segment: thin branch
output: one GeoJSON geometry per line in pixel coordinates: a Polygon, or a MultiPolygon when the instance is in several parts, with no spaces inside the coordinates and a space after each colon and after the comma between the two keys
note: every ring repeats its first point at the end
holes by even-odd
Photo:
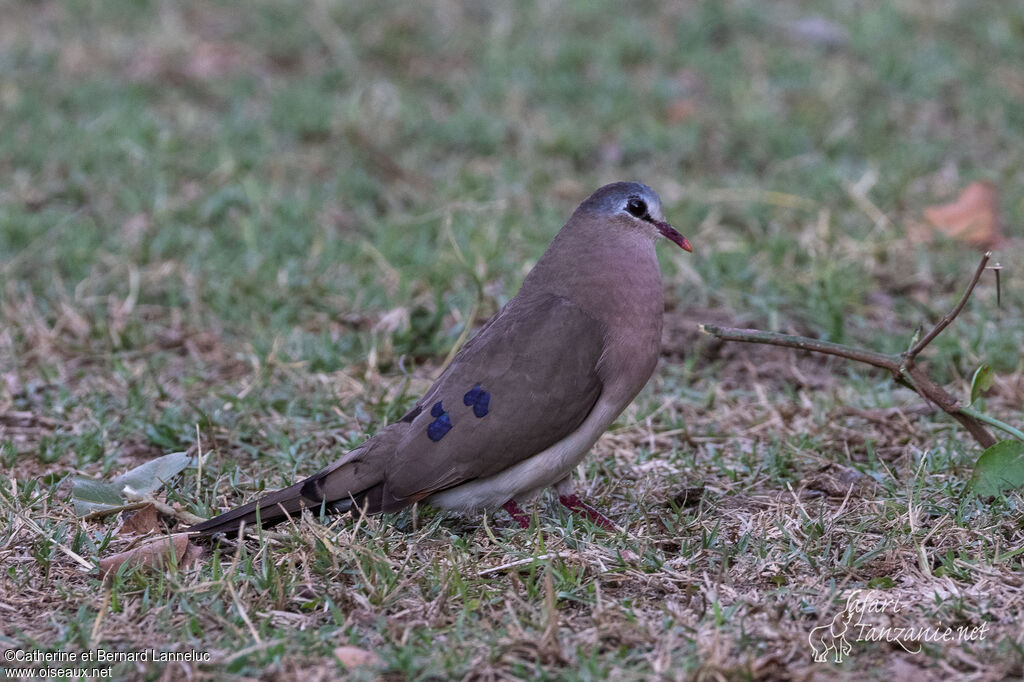
{"type": "Polygon", "coordinates": [[[962,407],[957,399],[935,382],[918,366],[907,368],[906,373],[900,376],[909,376],[912,382],[912,386],[917,393],[936,404],[944,411],[962,424],[965,428],[984,449],[993,446],[997,441],[979,420],[963,412],[962,407]]]}
{"type": "Polygon", "coordinates": [[[986,423],[1019,437],[1024,434],[1011,426],[971,408],[962,406],[958,400],[919,368],[914,366],[915,357],[954,320],[964,308],[985,269],[991,253],[987,251],[982,258],[965,292],[952,311],[948,313],[918,342],[909,350],[899,355],[892,355],[816,339],[759,330],[700,325],[700,331],[724,340],[767,344],[832,355],[870,365],[891,372],[896,382],[911,389],[958,421],[982,447],[987,448],[998,442],[985,427],[986,423]]]}
{"type": "Polygon", "coordinates": [[[834,355],[895,372],[900,370],[900,357],[812,338],[751,329],[743,329],[702,324],[698,328],[703,332],[726,341],[737,341],[766,344],[834,355]]]}
{"type": "Polygon", "coordinates": [[[960,422],[982,447],[986,448],[998,442],[981,423],[989,420],[976,417],[973,410],[968,413],[951,394],[925,374],[920,368],[904,366],[901,357],[810,338],[757,330],[720,327],[713,325],[699,325],[703,332],[724,340],[767,344],[833,355],[890,371],[897,382],[913,390],[960,422]]]}
{"type": "Polygon", "coordinates": [[[990,251],[984,254],[970,282],[961,298],[953,310],[941,318],[939,322],[904,355],[905,360],[908,365],[912,365],[916,356],[950,324],[960,313],[966,304],[985,269],[991,255],[990,251]]]}

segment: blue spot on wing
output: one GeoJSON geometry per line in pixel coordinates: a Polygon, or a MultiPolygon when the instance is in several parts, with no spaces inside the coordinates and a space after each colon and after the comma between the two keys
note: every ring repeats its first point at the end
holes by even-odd
{"type": "Polygon", "coordinates": [[[475,404],[479,398],[480,394],[483,393],[480,382],[478,383],[464,395],[463,401],[465,406],[471,406],[475,404]]]}
{"type": "Polygon", "coordinates": [[[463,400],[464,405],[473,407],[473,413],[477,418],[481,418],[487,415],[489,411],[489,406],[490,394],[482,389],[480,383],[478,383],[464,395],[463,400]]]}
{"type": "Polygon", "coordinates": [[[473,407],[473,413],[477,418],[481,418],[487,415],[489,411],[489,405],[490,395],[487,391],[482,391],[476,400],[473,407]]]}
{"type": "Polygon", "coordinates": [[[452,423],[447,413],[443,413],[427,426],[427,435],[432,441],[436,442],[442,439],[452,427],[452,423]]]}
{"type": "Polygon", "coordinates": [[[441,417],[444,412],[442,401],[439,401],[433,405],[431,409],[431,416],[436,418],[441,417]]]}

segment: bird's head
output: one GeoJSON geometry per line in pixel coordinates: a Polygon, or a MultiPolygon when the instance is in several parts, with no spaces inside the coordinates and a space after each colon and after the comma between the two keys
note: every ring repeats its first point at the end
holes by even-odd
{"type": "Polygon", "coordinates": [[[581,204],[580,209],[612,219],[623,226],[641,230],[654,238],[660,235],[668,239],[687,252],[692,252],[692,248],[688,240],[666,221],[662,210],[660,198],[654,190],[643,184],[632,182],[616,182],[600,188],[581,204]]]}

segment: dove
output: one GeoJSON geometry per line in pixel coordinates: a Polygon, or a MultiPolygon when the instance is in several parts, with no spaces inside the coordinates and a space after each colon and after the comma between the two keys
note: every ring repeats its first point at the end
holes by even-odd
{"type": "Polygon", "coordinates": [[[664,307],[662,282],[654,244],[663,237],[689,252],[691,243],[666,221],[658,194],[644,183],[618,182],[601,187],[577,207],[524,280],[519,291],[463,346],[422,397],[400,420],[384,427],[364,443],[306,479],[188,528],[186,532],[201,535],[237,532],[243,524],[270,526],[303,512],[386,514],[417,503],[463,512],[504,508],[521,527],[529,527],[530,518],[518,504],[554,485],[562,504],[604,528],[615,528],[610,520],[574,493],[570,475],[599,438],[651,378],[659,356],[664,307]]]}

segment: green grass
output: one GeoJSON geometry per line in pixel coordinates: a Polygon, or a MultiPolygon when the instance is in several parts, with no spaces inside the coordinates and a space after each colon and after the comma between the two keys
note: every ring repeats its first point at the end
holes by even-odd
{"type": "MultiPolygon", "coordinates": [[[[987,276],[962,315],[925,353],[931,373],[960,396],[981,360],[1000,375],[985,410],[1020,427],[1024,297],[1018,281],[1024,208],[1024,8],[1020,4],[759,2],[497,4],[97,2],[7,2],[0,38],[0,457],[0,501],[10,522],[0,527],[0,645],[49,651],[168,649],[210,651],[211,661],[187,666],[219,678],[338,674],[333,649],[348,643],[377,653],[380,664],[354,674],[370,678],[762,678],[792,670],[882,678],[909,674],[1021,675],[1024,658],[1013,604],[1021,564],[1020,495],[985,503],[962,496],[979,448],[945,415],[915,411],[917,397],[865,368],[758,347],[715,346],[695,333],[698,322],[738,323],[896,352],[953,305],[979,257],[962,243],[913,237],[925,207],[949,201],[972,179],[996,182],[1007,245],[994,256],[1004,264],[1001,307],[987,276]],[[159,571],[124,570],[108,583],[82,571],[65,549],[92,561],[129,546],[111,519],[79,520],[69,504],[69,475],[111,477],[159,454],[196,447],[198,426],[206,462],[178,477],[160,499],[204,517],[309,473],[400,415],[426,386],[468,323],[474,327],[508,300],[569,212],[596,186],[636,178],[660,191],[669,218],[696,247],[693,256],[662,248],[669,331],[657,377],[582,465],[582,490],[629,532],[605,534],[543,501],[536,512],[541,535],[426,510],[373,519],[301,525],[207,555],[196,565],[159,571]],[[842,666],[812,663],[806,635],[838,612],[848,590],[869,585],[904,600],[907,625],[990,624],[990,636],[972,644],[931,644],[918,656],[860,641],[842,666]],[[846,40],[831,46],[796,32],[797,21],[814,15],[840,26],[846,40]],[[698,484],[705,487],[698,505],[672,501],[698,484]]],[[[118,664],[117,677],[159,679],[168,666],[118,664]]]]}

